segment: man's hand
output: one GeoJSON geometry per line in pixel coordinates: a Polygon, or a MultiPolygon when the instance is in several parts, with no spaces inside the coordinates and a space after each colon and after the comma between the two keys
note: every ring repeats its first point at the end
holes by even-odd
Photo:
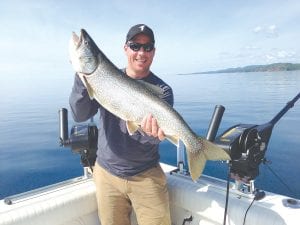
{"type": "Polygon", "coordinates": [[[157,121],[150,113],[149,115],[144,117],[142,121],[141,126],[142,129],[147,135],[152,136],[157,138],[161,141],[165,139],[165,135],[162,129],[158,126],[157,121]]]}

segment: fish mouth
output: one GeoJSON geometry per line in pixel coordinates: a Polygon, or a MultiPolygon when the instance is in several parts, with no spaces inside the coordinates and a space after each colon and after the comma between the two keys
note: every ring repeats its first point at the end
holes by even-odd
{"type": "Polygon", "coordinates": [[[74,45],[76,48],[77,49],[80,45],[81,39],[80,41],[81,38],[74,32],[72,32],[72,41],[74,45]]]}
{"type": "Polygon", "coordinates": [[[79,47],[84,41],[87,34],[87,32],[83,29],[81,29],[80,32],[80,36],[79,36],[74,32],[72,32],[72,40],[77,50],[79,47]]]}

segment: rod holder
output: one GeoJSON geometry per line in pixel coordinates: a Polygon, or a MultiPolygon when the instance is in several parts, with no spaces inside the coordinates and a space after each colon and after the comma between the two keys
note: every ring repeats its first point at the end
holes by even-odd
{"type": "Polygon", "coordinates": [[[225,110],[225,107],[221,105],[216,105],[215,108],[212,118],[210,122],[210,123],[206,137],[206,139],[210,141],[214,141],[220,124],[223,114],[225,110]]]}
{"type": "Polygon", "coordinates": [[[68,140],[68,112],[66,108],[61,108],[59,111],[59,134],[60,146],[65,146],[67,144],[68,140]]]}

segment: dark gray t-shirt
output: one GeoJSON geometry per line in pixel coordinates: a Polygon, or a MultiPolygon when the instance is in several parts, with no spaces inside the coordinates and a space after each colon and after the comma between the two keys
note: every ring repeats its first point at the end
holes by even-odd
{"type": "MultiPolygon", "coordinates": [[[[70,97],[70,104],[73,114],[74,120],[78,122],[84,121],[96,114],[99,109],[100,114],[98,138],[97,163],[111,173],[120,177],[124,177],[133,176],[155,166],[159,161],[159,155],[158,146],[160,141],[156,138],[150,137],[146,135],[143,136],[140,132],[136,132],[132,135],[129,135],[126,126],[126,122],[111,113],[102,107],[94,100],[90,100],[87,92],[84,86],[78,76],[75,76],[75,79],[72,91],[70,97]]],[[[163,91],[161,98],[173,106],[173,93],[171,87],[151,72],[143,81],[160,87],[163,91]]]]}

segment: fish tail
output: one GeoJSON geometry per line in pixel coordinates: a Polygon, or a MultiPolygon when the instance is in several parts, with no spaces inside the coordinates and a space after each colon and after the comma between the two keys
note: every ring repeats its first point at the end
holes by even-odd
{"type": "Polygon", "coordinates": [[[193,181],[194,181],[200,177],[202,173],[205,166],[207,160],[230,160],[230,157],[228,153],[224,150],[215,144],[201,137],[197,137],[197,144],[191,145],[186,145],[187,158],[189,167],[190,174],[193,181]]]}

